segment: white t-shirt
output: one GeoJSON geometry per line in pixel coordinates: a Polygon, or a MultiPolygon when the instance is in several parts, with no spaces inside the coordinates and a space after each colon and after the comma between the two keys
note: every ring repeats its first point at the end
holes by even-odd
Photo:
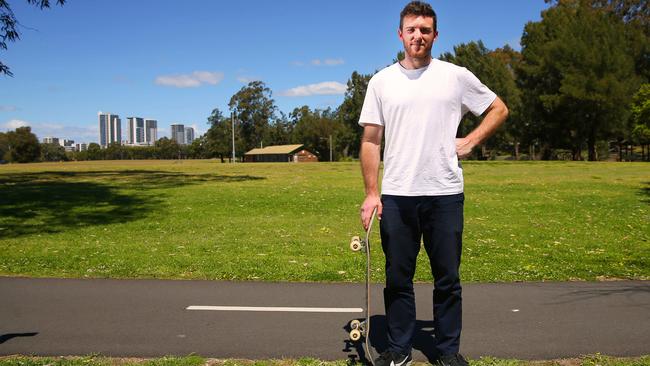
{"type": "Polygon", "coordinates": [[[374,75],[369,82],[359,121],[360,125],[375,124],[384,126],[385,145],[384,154],[384,173],[382,183],[382,194],[406,196],[428,196],[458,194],[463,192],[463,181],[462,168],[457,156],[455,142],[457,130],[463,115],[469,111],[476,115],[482,114],[496,98],[496,94],[486,87],[467,69],[434,58],[428,66],[413,70],[405,69],[397,62],[374,75]]]}

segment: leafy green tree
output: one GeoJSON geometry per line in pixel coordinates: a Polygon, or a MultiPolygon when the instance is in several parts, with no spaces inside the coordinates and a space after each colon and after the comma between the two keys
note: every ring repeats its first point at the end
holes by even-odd
{"type": "Polygon", "coordinates": [[[87,148],[87,156],[88,160],[100,160],[104,159],[102,150],[100,145],[96,143],[90,143],[87,148]]]}
{"type": "Polygon", "coordinates": [[[3,163],[9,161],[9,147],[8,138],[6,134],[1,132],[0,133],[0,163],[3,163]]]}
{"type": "Polygon", "coordinates": [[[7,153],[9,158],[8,161],[13,162],[21,163],[36,162],[40,157],[40,144],[36,136],[31,132],[31,128],[27,126],[16,128],[15,131],[10,131],[5,134],[6,138],[7,153]]]}
{"type": "MultiPolygon", "coordinates": [[[[231,119],[223,115],[223,113],[216,107],[208,118],[209,128],[205,135],[205,140],[207,153],[207,157],[219,157],[222,163],[225,161],[225,157],[232,157],[232,123],[231,119]]],[[[243,154],[244,148],[242,142],[238,123],[235,127],[236,150],[243,154]]]]}
{"type": "MultiPolygon", "coordinates": [[[[20,33],[17,28],[20,23],[16,18],[7,0],[0,0],[0,50],[7,50],[8,46],[7,42],[14,42],[20,39],[20,33]]],[[[41,10],[50,7],[50,0],[27,0],[27,4],[32,4],[40,8],[41,10]]],[[[13,75],[8,66],[0,62],[0,74],[4,74],[8,76],[13,76],[13,75]]],[[[62,6],[65,2],[65,0],[57,0],[55,3],[62,6]]]]}
{"type": "Polygon", "coordinates": [[[339,142],[343,148],[343,155],[348,156],[358,157],[359,153],[361,137],[364,129],[358,125],[360,115],[369,81],[374,74],[360,74],[354,71],[347,83],[347,88],[343,102],[338,108],[336,113],[340,121],[344,127],[344,131],[340,131],[339,142]]]}
{"type": "Polygon", "coordinates": [[[204,159],[210,157],[210,152],[208,149],[208,145],[206,135],[203,135],[192,141],[192,143],[187,147],[188,151],[188,158],[195,159],[204,159]]]}
{"type": "Polygon", "coordinates": [[[634,56],[628,52],[629,46],[624,21],[600,9],[592,7],[587,0],[563,0],[542,13],[542,21],[527,23],[522,40],[522,51],[523,59],[518,78],[524,91],[529,119],[537,125],[539,136],[547,143],[571,149],[574,161],[581,159],[581,152],[586,143],[589,160],[596,160],[596,141],[623,133],[627,116],[627,107],[633,92],[637,89],[640,79],[636,73],[634,56]]]}
{"type": "Polygon", "coordinates": [[[639,89],[632,99],[631,113],[632,137],[633,141],[642,146],[642,160],[650,160],[650,84],[644,83],[639,89]]]}
{"type": "MultiPolygon", "coordinates": [[[[508,46],[496,51],[491,51],[485,47],[481,41],[454,46],[454,53],[445,53],[441,55],[440,59],[466,68],[479,78],[485,85],[496,93],[506,104],[510,108],[511,120],[516,116],[520,106],[520,92],[516,84],[513,69],[519,54],[508,46]]],[[[475,151],[476,157],[487,158],[485,149],[506,149],[511,145],[517,146],[521,138],[521,132],[511,127],[507,128],[510,123],[506,123],[506,128],[499,129],[497,133],[488,140],[481,151],[475,151]]],[[[458,132],[459,136],[467,136],[480,122],[481,118],[468,113],[462,121],[458,132]]],[[[514,150],[512,155],[518,155],[514,150]]]]}
{"type": "Polygon", "coordinates": [[[304,144],[306,149],[312,152],[318,157],[320,161],[328,161],[330,152],[330,135],[332,139],[332,150],[333,160],[338,160],[339,153],[338,146],[333,143],[340,138],[341,131],[345,130],[340,121],[338,121],[335,114],[331,109],[321,110],[316,109],[312,111],[307,105],[293,110],[289,117],[295,126],[293,133],[293,139],[296,144],[304,144]]]}
{"type": "Polygon", "coordinates": [[[280,117],[275,119],[275,120],[269,127],[269,145],[283,145],[290,144],[292,140],[292,136],[294,132],[295,127],[295,123],[287,117],[284,113],[280,112],[280,117]]]}
{"type": "Polygon", "coordinates": [[[155,146],[158,152],[157,157],[160,159],[179,159],[183,156],[182,154],[183,152],[180,146],[177,142],[166,137],[164,137],[155,142],[155,146]]]}
{"type": "MultiPolygon", "coordinates": [[[[230,110],[234,113],[236,121],[239,125],[239,131],[246,151],[260,146],[268,136],[268,131],[270,123],[274,120],[277,108],[271,96],[271,90],[261,81],[253,81],[241,88],[236,94],[231,97],[229,104],[230,110]]],[[[241,151],[242,155],[245,151],[241,151]]]]}
{"type": "Polygon", "coordinates": [[[41,160],[44,161],[49,162],[64,161],[68,160],[66,155],[65,148],[58,144],[50,143],[43,143],[39,146],[41,146],[41,160]]]}

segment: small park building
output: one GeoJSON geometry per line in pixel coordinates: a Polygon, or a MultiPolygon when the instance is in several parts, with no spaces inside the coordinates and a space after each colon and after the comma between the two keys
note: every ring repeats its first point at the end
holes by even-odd
{"type": "Polygon", "coordinates": [[[256,148],[249,151],[244,154],[244,162],[318,162],[318,158],[312,153],[304,149],[302,144],[297,144],[295,145],[283,145],[269,146],[262,148],[256,148]]]}

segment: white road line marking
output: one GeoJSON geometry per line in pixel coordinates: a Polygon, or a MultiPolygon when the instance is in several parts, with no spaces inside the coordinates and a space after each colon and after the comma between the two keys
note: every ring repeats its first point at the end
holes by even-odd
{"type": "Polygon", "coordinates": [[[188,306],[185,310],[196,310],[219,311],[239,311],[262,312],[307,312],[330,313],[359,313],[363,312],[363,308],[332,308],[310,307],[261,307],[239,306],[188,306]]]}

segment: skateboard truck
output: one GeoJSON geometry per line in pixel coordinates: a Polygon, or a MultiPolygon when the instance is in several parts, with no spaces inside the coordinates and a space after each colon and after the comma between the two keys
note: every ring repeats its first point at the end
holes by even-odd
{"type": "Polygon", "coordinates": [[[358,236],[353,236],[350,243],[350,249],[355,252],[361,250],[365,251],[366,247],[367,249],[366,241],[358,236]]]}
{"type": "Polygon", "coordinates": [[[362,336],[366,336],[366,322],[355,319],[351,321],[349,325],[351,329],[349,336],[350,340],[354,341],[358,341],[361,337],[362,336]]]}

